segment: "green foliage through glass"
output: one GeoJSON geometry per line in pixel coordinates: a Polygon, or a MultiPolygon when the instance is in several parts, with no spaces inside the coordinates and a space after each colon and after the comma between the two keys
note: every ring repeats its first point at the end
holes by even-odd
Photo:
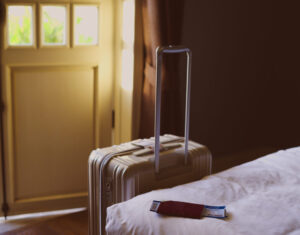
{"type": "Polygon", "coordinates": [[[75,41],[75,45],[97,45],[98,37],[98,6],[94,5],[95,6],[89,5],[81,5],[79,6],[75,6],[74,11],[75,20],[74,21],[75,25],[74,36],[75,41]]]}
{"type": "MultiPolygon", "coordinates": [[[[80,32],[78,40],[79,44],[89,44],[93,42],[94,41],[93,37],[84,35],[85,34],[81,33],[80,32]]],[[[81,21],[82,23],[83,18],[81,17],[77,17],[76,20],[76,24],[79,25],[80,25],[81,21]]]]}
{"type": "Polygon", "coordinates": [[[9,45],[32,45],[32,8],[29,6],[9,6],[9,17],[8,21],[9,39],[9,45]]]}
{"type": "MultiPolygon", "coordinates": [[[[53,13],[53,9],[52,10],[52,12],[47,9],[48,8],[54,8],[55,7],[45,7],[45,9],[43,9],[43,31],[44,37],[43,42],[46,44],[64,44],[65,42],[65,23],[64,21],[60,19],[55,17],[53,13]]],[[[62,7],[58,7],[56,8],[60,8],[62,7]]]]}

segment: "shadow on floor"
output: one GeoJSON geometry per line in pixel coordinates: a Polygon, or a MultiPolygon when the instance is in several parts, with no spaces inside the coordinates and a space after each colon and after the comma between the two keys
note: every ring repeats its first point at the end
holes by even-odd
{"type": "Polygon", "coordinates": [[[0,233],[0,235],[84,235],[88,234],[88,215],[87,210],[79,212],[61,216],[44,221],[39,222],[8,232],[0,233]]]}

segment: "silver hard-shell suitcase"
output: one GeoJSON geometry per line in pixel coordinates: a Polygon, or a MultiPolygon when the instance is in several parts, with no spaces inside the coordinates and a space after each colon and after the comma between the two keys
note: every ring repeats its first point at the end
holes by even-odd
{"type": "Polygon", "coordinates": [[[105,234],[106,208],[113,204],[127,200],[137,195],[156,189],[169,187],[197,180],[211,173],[211,154],[205,146],[189,140],[189,117],[190,91],[191,83],[190,79],[191,65],[191,51],[187,48],[180,46],[157,47],[157,69],[155,117],[155,138],[137,140],[119,145],[95,150],[90,154],[89,163],[89,235],[105,234]],[[187,55],[187,74],[186,97],[185,126],[185,138],[172,135],[168,135],[160,136],[160,114],[161,92],[161,71],[162,57],[163,53],[184,53],[187,55]]]}

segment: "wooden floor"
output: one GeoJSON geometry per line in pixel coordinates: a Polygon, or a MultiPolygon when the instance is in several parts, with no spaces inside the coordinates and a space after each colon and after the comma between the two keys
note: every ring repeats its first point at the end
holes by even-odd
{"type": "Polygon", "coordinates": [[[38,222],[34,224],[29,225],[16,230],[11,231],[2,233],[0,235],[84,235],[88,234],[88,214],[86,210],[79,212],[70,214],[50,219],[46,221],[38,222]]]}

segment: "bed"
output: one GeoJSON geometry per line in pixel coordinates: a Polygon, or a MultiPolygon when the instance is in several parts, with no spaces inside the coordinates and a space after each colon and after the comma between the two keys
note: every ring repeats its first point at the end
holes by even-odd
{"type": "Polygon", "coordinates": [[[262,157],[253,161],[240,165],[219,173],[206,177],[201,180],[167,189],[157,190],[144,194],[140,195],[125,202],[113,205],[107,209],[107,217],[106,230],[108,234],[162,234],[203,234],[207,235],[212,234],[279,234],[300,235],[300,147],[296,147],[289,149],[280,151],[262,157]],[[160,215],[149,211],[151,204],[153,200],[163,201],[168,200],[180,201],[211,205],[226,205],[228,217],[224,220],[211,218],[193,219],[165,216],[160,215]]]}

